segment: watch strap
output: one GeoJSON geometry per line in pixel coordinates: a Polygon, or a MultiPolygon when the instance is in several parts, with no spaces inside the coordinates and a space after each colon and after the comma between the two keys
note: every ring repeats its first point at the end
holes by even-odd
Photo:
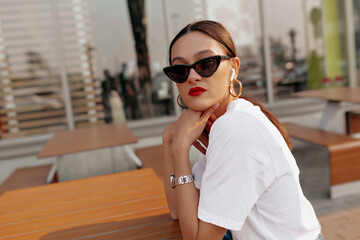
{"type": "Polygon", "coordinates": [[[174,188],[178,185],[181,185],[194,182],[195,180],[195,178],[193,174],[177,177],[176,178],[174,174],[171,174],[170,176],[170,180],[172,187],[173,188],[174,188]]]}

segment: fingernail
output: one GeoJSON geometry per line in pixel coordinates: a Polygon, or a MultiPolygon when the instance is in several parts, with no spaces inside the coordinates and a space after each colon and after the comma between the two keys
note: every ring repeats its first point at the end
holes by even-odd
{"type": "Polygon", "coordinates": [[[211,108],[215,110],[219,105],[219,103],[215,103],[217,104],[214,104],[211,108]]]}

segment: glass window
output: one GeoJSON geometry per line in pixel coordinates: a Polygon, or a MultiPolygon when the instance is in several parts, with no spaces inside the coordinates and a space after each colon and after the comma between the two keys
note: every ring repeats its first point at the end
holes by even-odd
{"type": "Polygon", "coordinates": [[[270,1],[263,1],[265,13],[266,13],[266,25],[271,55],[271,69],[274,100],[288,98],[292,92],[304,90],[306,87],[307,82],[306,75],[306,55],[305,40],[306,40],[304,28],[303,4],[302,1],[292,0],[272,0],[270,1]]]}
{"type": "MultiPolygon", "coordinates": [[[[163,1],[145,1],[145,5],[137,5],[141,11],[130,8],[126,1],[105,1],[89,0],[90,14],[92,16],[95,47],[95,53],[97,57],[97,74],[102,90],[102,98],[106,122],[130,121],[174,115],[172,87],[171,83],[163,73],[162,69],[167,63],[167,27],[164,23],[164,8],[163,1]]],[[[141,2],[134,1],[133,5],[141,2]]]]}
{"type": "Polygon", "coordinates": [[[230,1],[225,4],[223,2],[215,0],[208,0],[207,2],[208,18],[223,23],[230,33],[234,41],[237,53],[241,61],[241,64],[238,78],[242,82],[243,88],[243,96],[255,97],[263,101],[267,101],[265,73],[263,57],[262,32],[259,5],[258,1],[246,0],[238,1],[234,0],[230,1]]]}
{"type": "Polygon", "coordinates": [[[353,0],[353,6],[354,6],[353,10],[354,14],[354,18],[355,38],[356,58],[357,76],[358,86],[360,86],[360,0],[353,0]]]}

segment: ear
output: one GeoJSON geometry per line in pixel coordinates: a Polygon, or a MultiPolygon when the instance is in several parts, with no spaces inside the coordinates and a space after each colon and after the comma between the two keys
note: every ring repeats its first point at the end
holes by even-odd
{"type": "Polygon", "coordinates": [[[234,57],[232,60],[232,68],[236,69],[235,70],[235,77],[234,75],[235,79],[238,75],[240,66],[240,61],[239,57],[234,57]]]}

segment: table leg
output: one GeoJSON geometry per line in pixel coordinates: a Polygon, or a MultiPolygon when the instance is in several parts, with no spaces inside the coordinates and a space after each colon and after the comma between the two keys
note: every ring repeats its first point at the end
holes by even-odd
{"type": "Polygon", "coordinates": [[[340,106],[340,102],[330,101],[328,101],[322,116],[318,126],[319,129],[326,130],[328,127],[332,118],[335,114],[339,108],[340,106]]]}
{"type": "Polygon", "coordinates": [[[61,156],[57,156],[59,157],[56,157],[56,160],[49,172],[46,180],[47,183],[52,183],[54,181],[54,177],[58,169],[59,164],[61,156]]]}
{"type": "Polygon", "coordinates": [[[142,168],[142,163],[141,161],[134,152],[128,145],[125,145],[123,146],[125,151],[128,155],[134,162],[137,166],[137,167],[142,168]]]}

